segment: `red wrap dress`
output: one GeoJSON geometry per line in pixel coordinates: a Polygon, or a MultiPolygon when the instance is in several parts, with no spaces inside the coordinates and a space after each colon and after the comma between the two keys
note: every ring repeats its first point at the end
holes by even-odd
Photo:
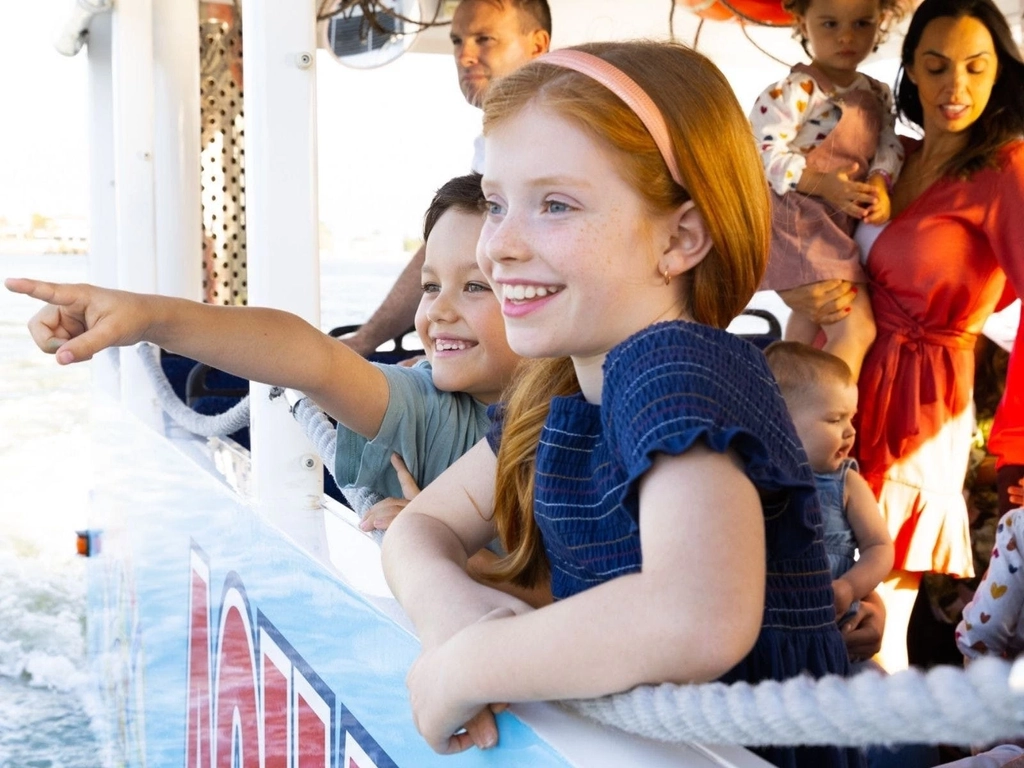
{"type": "MultiPolygon", "coordinates": [[[[861,471],[876,493],[896,547],[895,570],[944,572],[961,576],[973,575],[966,506],[962,491],[973,428],[972,395],[975,342],[984,322],[1004,297],[1007,280],[1017,295],[1024,295],[1024,141],[1014,141],[999,154],[1000,167],[976,172],[970,180],[939,179],[878,233],[869,250],[866,264],[878,334],[866,358],[859,383],[858,455],[861,471]]],[[[1024,411],[1004,400],[1000,417],[1008,430],[1024,426],[1024,411]]],[[[1021,364],[1021,334],[1018,330],[1014,358],[1021,364]]],[[[908,144],[908,156],[920,145],[908,144]]]]}

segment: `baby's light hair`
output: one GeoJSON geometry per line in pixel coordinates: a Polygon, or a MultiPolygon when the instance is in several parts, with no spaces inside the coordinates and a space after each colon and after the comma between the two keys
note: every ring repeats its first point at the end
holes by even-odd
{"type": "Polygon", "coordinates": [[[803,343],[790,341],[777,341],[766,347],[764,354],[785,400],[790,407],[797,405],[808,395],[817,390],[826,382],[837,382],[842,385],[847,386],[854,383],[852,371],[845,361],[836,356],[803,343]]]}

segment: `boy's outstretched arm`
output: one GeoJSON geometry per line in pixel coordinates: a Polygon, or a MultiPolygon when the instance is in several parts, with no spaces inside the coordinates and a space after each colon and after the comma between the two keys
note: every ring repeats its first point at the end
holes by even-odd
{"type": "Polygon", "coordinates": [[[55,354],[60,365],[88,360],[105,348],[146,341],[245,378],[304,391],[337,420],[370,439],[377,434],[387,406],[389,389],[385,378],[373,364],[295,315],[275,309],[215,306],[177,298],[118,291],[85,284],[61,284],[25,279],[6,279],[7,289],[48,303],[29,322],[29,330],[37,346],[45,352],[55,354]]]}
{"type": "MultiPolygon", "coordinates": [[[[850,570],[834,582],[838,602],[842,586],[848,586],[851,599],[862,599],[875,589],[891,571],[894,563],[894,546],[871,489],[860,474],[852,470],[846,476],[847,499],[846,506],[847,518],[857,542],[860,557],[850,570]]],[[[842,611],[849,607],[848,601],[842,611]]],[[[837,613],[840,607],[837,603],[837,613]]]]}

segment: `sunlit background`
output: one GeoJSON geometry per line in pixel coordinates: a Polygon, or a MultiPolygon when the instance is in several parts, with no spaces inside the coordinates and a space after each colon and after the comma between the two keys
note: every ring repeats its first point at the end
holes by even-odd
{"type": "MultiPolygon", "coordinates": [[[[46,767],[89,768],[107,764],[102,745],[96,745],[89,722],[99,715],[87,684],[83,643],[83,567],[74,555],[74,529],[84,527],[91,468],[88,461],[89,375],[87,366],[61,368],[34,348],[24,324],[35,308],[32,301],[0,290],[0,586],[0,768],[46,767]]],[[[382,69],[351,71],[320,51],[317,61],[323,326],[328,327],[364,319],[377,304],[418,243],[423,211],[436,188],[452,176],[467,172],[481,113],[465,104],[457,86],[450,55],[407,54],[382,69]]],[[[51,45],[75,0],[0,0],[0,278],[17,275],[77,281],[88,279],[86,53],[66,59],[51,45]]],[[[750,77],[732,79],[745,109],[768,81],[781,75],[780,65],[755,53],[750,77]]],[[[785,29],[758,36],[776,52],[791,51],[794,44],[785,29]]],[[[865,71],[891,84],[897,67],[891,60],[870,62],[865,71]]],[[[744,42],[729,48],[733,66],[751,51],[744,42]]],[[[702,33],[702,48],[711,45],[712,25],[702,33]]],[[[593,0],[595,8],[613,0],[593,0]]]]}
{"type": "MultiPolygon", "coordinates": [[[[0,290],[0,586],[0,768],[95,768],[109,764],[104,746],[94,740],[92,724],[99,713],[89,684],[84,651],[84,568],[74,554],[74,530],[86,526],[89,482],[89,367],[62,368],[34,348],[24,324],[35,310],[33,301],[0,290]]],[[[409,54],[385,68],[368,72],[349,71],[321,53],[318,62],[321,235],[325,326],[361,319],[376,305],[418,241],[422,213],[435,188],[451,176],[468,171],[472,140],[479,130],[479,113],[466,105],[459,93],[450,57],[409,54]]],[[[88,276],[86,53],[66,59],[51,45],[74,0],[3,1],[0,15],[0,278],[22,275],[52,280],[84,281],[88,276]]]]}

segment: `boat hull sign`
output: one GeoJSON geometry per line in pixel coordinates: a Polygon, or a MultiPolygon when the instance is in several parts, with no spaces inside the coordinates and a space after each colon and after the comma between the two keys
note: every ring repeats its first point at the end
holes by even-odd
{"type": "Polygon", "coordinates": [[[335,570],[311,557],[170,442],[113,410],[95,431],[97,482],[91,494],[91,514],[102,531],[100,553],[90,559],[88,634],[92,660],[101,688],[104,711],[101,719],[114,765],[204,768],[386,768],[393,766],[565,766],[570,764],[529,727],[509,712],[499,715],[500,749],[443,757],[433,753],[414,728],[403,678],[419,650],[418,641],[370,598],[344,583],[335,570]]]}

